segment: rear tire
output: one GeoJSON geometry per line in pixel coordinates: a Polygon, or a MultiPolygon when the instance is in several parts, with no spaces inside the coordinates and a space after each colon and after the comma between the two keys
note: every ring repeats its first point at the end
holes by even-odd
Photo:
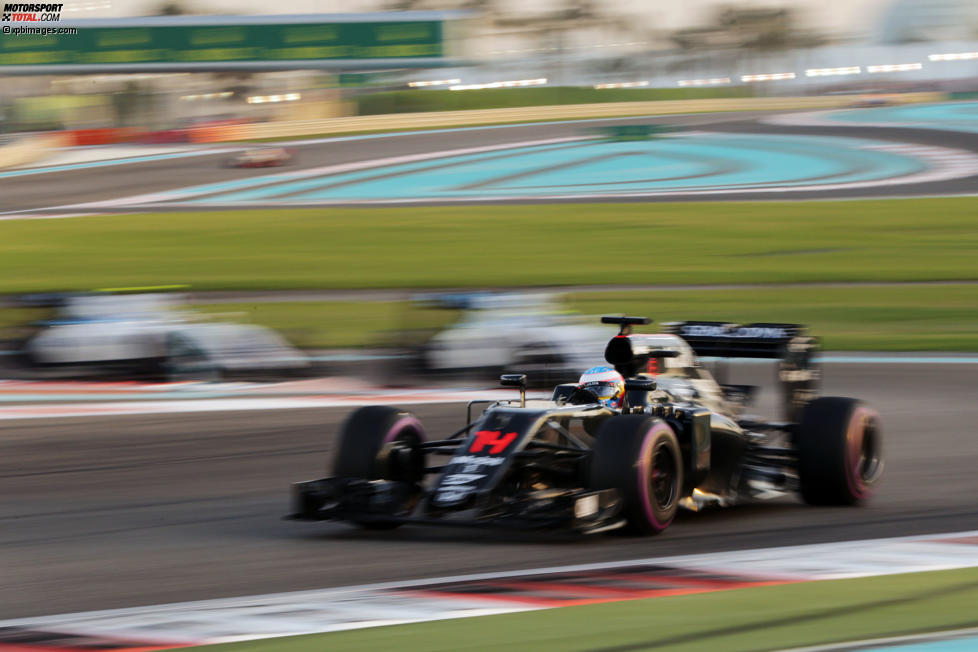
{"type": "Polygon", "coordinates": [[[620,492],[628,530],[634,533],[646,535],[659,533],[670,525],[678,510],[683,482],[682,458],[677,438],[671,427],[664,421],[644,415],[623,415],[610,418],[601,424],[594,444],[590,472],[590,486],[596,489],[614,488],[620,492]]]}
{"type": "MultiPolygon", "coordinates": [[[[413,414],[387,406],[370,406],[360,408],[351,414],[340,428],[339,447],[333,463],[333,476],[371,480],[382,480],[395,481],[416,485],[419,490],[410,498],[405,500],[392,511],[392,515],[409,513],[415,506],[424,474],[425,463],[423,451],[418,447],[424,438],[424,430],[419,420],[413,414]]],[[[392,529],[401,524],[396,521],[354,521],[363,527],[371,529],[392,529]]]]}
{"type": "Polygon", "coordinates": [[[804,411],[796,433],[796,444],[799,460],[799,476],[802,496],[805,502],[814,505],[850,505],[859,503],[872,495],[874,486],[883,473],[882,433],[877,412],[856,399],[838,397],[822,397],[808,404],[804,411]]]}

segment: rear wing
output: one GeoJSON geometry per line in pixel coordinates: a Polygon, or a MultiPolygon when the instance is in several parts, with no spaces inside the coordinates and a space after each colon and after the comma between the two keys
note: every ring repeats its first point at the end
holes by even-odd
{"type": "Polygon", "coordinates": [[[821,378],[821,370],[812,358],[819,349],[819,340],[815,337],[808,335],[805,327],[799,324],[781,323],[755,323],[743,325],[722,322],[702,321],[685,321],[664,324],[665,330],[684,339],[699,356],[725,358],[756,358],[777,360],[777,377],[780,388],[783,416],[790,421],[798,421],[805,406],[817,396],[821,378]]]}
{"type": "MultiPolygon", "coordinates": [[[[777,361],[777,377],[784,417],[790,421],[798,421],[805,406],[816,397],[821,378],[821,371],[813,358],[819,347],[818,339],[807,334],[805,327],[799,324],[779,323],[756,323],[744,325],[712,321],[684,321],[664,324],[664,332],[685,341],[698,356],[720,358],[757,358],[777,361]]],[[[609,342],[605,354],[605,359],[627,378],[643,372],[652,358],[683,357],[680,353],[663,346],[661,335],[632,335],[632,326],[650,323],[648,319],[641,317],[610,317],[602,317],[602,322],[620,325],[620,333],[609,342]]],[[[744,386],[726,386],[742,390],[744,386]]]]}
{"type": "Polygon", "coordinates": [[[712,321],[684,321],[664,324],[664,332],[682,337],[699,356],[783,359],[807,352],[811,354],[818,349],[818,339],[808,335],[804,326],[790,323],[755,323],[744,325],[712,321]]]}

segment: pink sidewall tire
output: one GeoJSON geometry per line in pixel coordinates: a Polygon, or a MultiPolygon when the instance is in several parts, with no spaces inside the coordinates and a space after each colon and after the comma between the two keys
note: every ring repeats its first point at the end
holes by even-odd
{"type": "Polygon", "coordinates": [[[670,426],[664,421],[644,415],[622,415],[609,418],[599,428],[594,446],[590,470],[590,487],[597,489],[615,488],[619,491],[622,501],[622,512],[627,522],[627,530],[635,534],[649,535],[661,532],[671,524],[678,510],[683,484],[683,462],[677,438],[670,426]]]}
{"type": "Polygon", "coordinates": [[[799,459],[799,476],[802,497],[806,503],[814,505],[854,505],[867,500],[873,493],[884,468],[880,420],[877,412],[856,399],[837,397],[823,397],[811,402],[805,409],[795,435],[795,441],[799,459]]]}
{"type": "MultiPolygon", "coordinates": [[[[413,414],[387,406],[368,406],[357,409],[349,416],[340,428],[337,451],[333,461],[332,476],[372,480],[388,480],[414,484],[419,487],[424,475],[425,463],[424,453],[419,447],[425,436],[422,424],[413,414]]],[[[395,521],[371,520],[357,523],[361,526],[372,529],[392,529],[400,524],[395,521]]],[[[398,513],[409,513],[416,503],[416,499],[412,499],[399,506],[398,513]]]]}

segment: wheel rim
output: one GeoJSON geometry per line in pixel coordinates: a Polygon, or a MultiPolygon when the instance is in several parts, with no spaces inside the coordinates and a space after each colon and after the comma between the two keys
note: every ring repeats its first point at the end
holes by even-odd
{"type": "MultiPolygon", "coordinates": [[[[391,512],[391,515],[406,515],[412,513],[420,498],[420,483],[423,479],[424,473],[424,455],[418,445],[420,441],[420,436],[415,430],[403,429],[384,445],[385,470],[380,474],[382,479],[414,484],[417,489],[391,512]]],[[[380,525],[386,527],[386,523],[382,521],[380,525]]]]}
{"type": "Polygon", "coordinates": [[[884,464],[876,412],[864,407],[858,407],[851,417],[847,435],[846,478],[850,495],[853,499],[858,500],[866,497],[872,493],[872,486],[882,474],[884,464]]]}
{"type": "Polygon", "coordinates": [[[425,460],[423,451],[419,447],[424,438],[424,431],[419,421],[413,415],[402,414],[389,428],[378,454],[379,466],[375,475],[378,479],[387,479],[419,483],[424,477],[425,460]]]}
{"type": "Polygon", "coordinates": [[[650,484],[651,494],[657,508],[661,510],[668,510],[676,499],[677,489],[677,472],[675,460],[671,450],[666,442],[660,442],[653,452],[652,466],[650,476],[650,484]]]}
{"type": "Polygon", "coordinates": [[[420,441],[416,434],[412,432],[413,437],[400,435],[389,444],[387,469],[383,476],[395,480],[418,483],[423,479],[425,462],[423,453],[419,447],[420,441]]]}
{"type": "Polygon", "coordinates": [[[870,485],[878,478],[882,471],[882,458],[879,445],[876,425],[874,420],[871,416],[867,416],[864,423],[861,444],[856,469],[859,478],[864,485],[870,485]]]}

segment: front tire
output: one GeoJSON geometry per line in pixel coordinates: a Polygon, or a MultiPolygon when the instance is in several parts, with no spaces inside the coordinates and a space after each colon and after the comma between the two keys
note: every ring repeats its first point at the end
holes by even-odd
{"type": "Polygon", "coordinates": [[[623,512],[630,532],[646,535],[656,534],[666,529],[672,522],[678,510],[683,482],[682,458],[677,438],[671,427],[664,421],[644,415],[623,415],[613,417],[601,424],[594,444],[590,472],[590,485],[596,489],[613,488],[619,490],[623,503],[623,512]]]}
{"type": "Polygon", "coordinates": [[[882,435],[878,413],[858,400],[840,397],[823,397],[811,402],[805,409],[796,432],[796,444],[799,460],[799,476],[802,496],[805,502],[814,505],[854,505],[870,497],[883,471],[882,435]]]}
{"type": "MultiPolygon", "coordinates": [[[[369,406],[358,409],[349,416],[340,429],[339,447],[333,463],[332,475],[338,477],[395,481],[415,486],[418,490],[392,509],[391,515],[400,515],[408,513],[413,509],[420,494],[420,484],[424,475],[425,464],[423,452],[419,447],[424,438],[424,430],[419,420],[413,414],[387,406],[369,406]]],[[[358,525],[372,529],[391,529],[399,526],[400,522],[380,520],[355,521],[358,525]]]]}

